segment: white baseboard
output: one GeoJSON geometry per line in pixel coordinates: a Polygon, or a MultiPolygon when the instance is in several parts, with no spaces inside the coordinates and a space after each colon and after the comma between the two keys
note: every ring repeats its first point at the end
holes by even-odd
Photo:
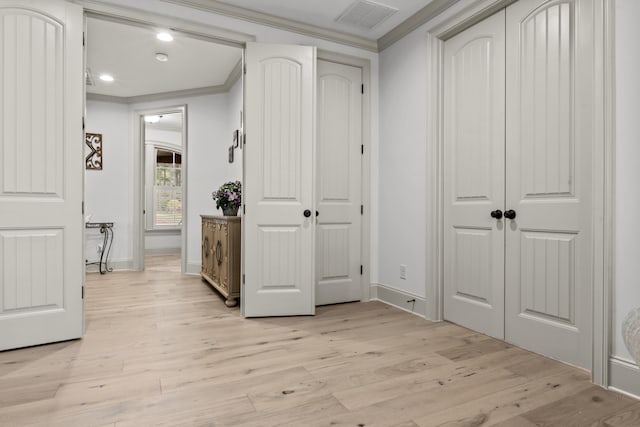
{"type": "Polygon", "coordinates": [[[609,360],[609,388],[640,400],[640,368],[633,363],[624,359],[612,355],[609,360]]]}
{"type": "Polygon", "coordinates": [[[185,274],[196,275],[200,275],[201,269],[201,264],[200,262],[196,262],[194,263],[187,263],[186,270],[185,274]]]}
{"type": "Polygon", "coordinates": [[[389,286],[377,283],[372,283],[371,285],[370,300],[377,300],[400,309],[422,317],[426,319],[426,302],[424,298],[394,288],[389,286]]]}
{"type": "MultiPolygon", "coordinates": [[[[133,270],[133,260],[120,260],[112,261],[110,260],[108,264],[108,268],[113,268],[114,271],[119,270],[133,270]]],[[[90,265],[86,265],[85,269],[86,273],[95,273],[99,272],[99,266],[96,264],[92,264],[90,265]]],[[[99,258],[98,260],[88,260],[88,262],[99,262],[99,258]]]]}
{"type": "Polygon", "coordinates": [[[181,255],[181,248],[177,247],[179,248],[159,248],[145,249],[144,253],[146,254],[144,255],[181,255]]]}

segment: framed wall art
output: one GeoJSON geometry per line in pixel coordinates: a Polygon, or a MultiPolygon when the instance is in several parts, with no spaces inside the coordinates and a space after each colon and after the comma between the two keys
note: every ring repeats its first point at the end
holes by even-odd
{"type": "Polygon", "coordinates": [[[85,165],[87,170],[102,170],[103,168],[102,138],[102,134],[94,133],[88,133],[87,131],[85,138],[85,143],[89,149],[89,152],[85,159],[85,165]]]}

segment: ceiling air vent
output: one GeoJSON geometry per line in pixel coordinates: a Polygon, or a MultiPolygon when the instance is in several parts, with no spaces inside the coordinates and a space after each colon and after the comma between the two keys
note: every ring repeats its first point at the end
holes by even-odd
{"type": "Polygon", "coordinates": [[[367,0],[357,0],[344,11],[336,20],[336,22],[367,29],[372,29],[398,11],[398,9],[371,1],[367,0]]]}
{"type": "Polygon", "coordinates": [[[86,86],[92,86],[94,85],[94,81],[92,76],[91,71],[89,68],[86,68],[85,73],[85,82],[86,86]]]}

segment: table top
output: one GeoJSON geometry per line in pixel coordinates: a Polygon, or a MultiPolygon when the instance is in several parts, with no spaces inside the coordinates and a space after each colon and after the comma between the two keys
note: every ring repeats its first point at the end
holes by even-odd
{"type": "Polygon", "coordinates": [[[86,228],[100,228],[104,227],[107,228],[111,228],[114,226],[114,222],[87,222],[85,225],[86,228]]]}

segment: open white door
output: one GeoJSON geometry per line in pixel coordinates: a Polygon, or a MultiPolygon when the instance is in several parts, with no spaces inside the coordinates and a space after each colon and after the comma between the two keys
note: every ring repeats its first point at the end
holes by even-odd
{"type": "Polygon", "coordinates": [[[82,38],[83,26],[82,7],[58,0],[0,1],[0,205],[0,350],[16,348],[81,337],[83,330],[83,223],[82,210],[83,188],[83,45],[82,38]]]}
{"type": "Polygon", "coordinates": [[[314,225],[315,219],[314,186],[314,135],[315,71],[316,51],[314,47],[248,43],[246,51],[245,121],[246,143],[244,150],[244,188],[243,247],[244,255],[243,270],[244,282],[241,298],[242,313],[248,317],[300,315],[311,315],[315,313],[314,292],[314,225]]]}

